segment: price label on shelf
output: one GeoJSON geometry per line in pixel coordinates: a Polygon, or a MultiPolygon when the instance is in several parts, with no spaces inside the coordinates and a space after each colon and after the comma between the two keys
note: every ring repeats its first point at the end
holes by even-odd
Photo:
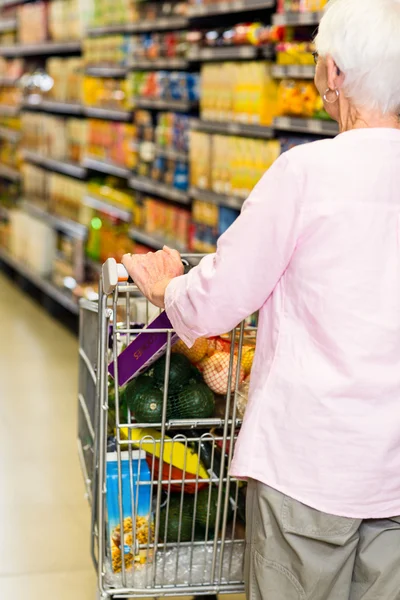
{"type": "Polygon", "coordinates": [[[318,120],[308,121],[310,131],[314,133],[323,133],[324,131],[324,125],[323,121],[318,120]]]}

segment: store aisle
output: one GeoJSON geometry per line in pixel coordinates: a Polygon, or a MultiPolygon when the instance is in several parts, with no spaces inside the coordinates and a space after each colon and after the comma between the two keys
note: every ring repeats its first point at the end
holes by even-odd
{"type": "Polygon", "coordinates": [[[77,339],[32,302],[0,273],[0,490],[0,600],[95,600],[95,575],[89,556],[89,514],[76,450],[77,374],[77,339]]]}

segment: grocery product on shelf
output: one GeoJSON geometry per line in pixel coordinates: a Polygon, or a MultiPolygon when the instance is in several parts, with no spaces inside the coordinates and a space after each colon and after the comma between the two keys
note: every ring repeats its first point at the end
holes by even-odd
{"type": "Polygon", "coordinates": [[[41,220],[37,219],[21,210],[12,210],[10,213],[10,221],[11,225],[10,234],[10,251],[11,255],[35,273],[46,278],[51,275],[53,258],[55,254],[56,244],[56,235],[54,229],[41,220]]]}
{"type": "Polygon", "coordinates": [[[108,161],[129,169],[134,169],[137,164],[138,153],[136,139],[136,128],[134,124],[121,123],[89,119],[87,126],[87,154],[91,157],[101,160],[108,161]]]}
{"type": "Polygon", "coordinates": [[[52,78],[53,84],[46,95],[47,98],[55,101],[76,103],[80,104],[83,103],[83,62],[82,58],[62,58],[52,57],[46,61],[46,70],[49,76],[52,78]]]}
{"type": "Polygon", "coordinates": [[[149,197],[145,197],[141,203],[141,206],[136,214],[136,224],[145,232],[151,235],[160,236],[168,242],[176,244],[181,247],[188,248],[190,235],[191,214],[190,210],[185,208],[168,203],[149,197]]]}
{"type": "Polygon", "coordinates": [[[173,31],[171,32],[151,32],[138,36],[134,36],[132,50],[132,63],[134,66],[136,60],[144,59],[149,61],[161,58],[186,58],[188,50],[188,33],[185,31],[173,31]]]}
{"type": "Polygon", "coordinates": [[[86,121],[73,118],[65,118],[43,114],[29,113],[22,114],[21,123],[23,135],[22,142],[24,149],[31,150],[42,155],[61,161],[67,161],[80,162],[84,156],[87,136],[87,125],[86,121]]]}
{"type": "Polygon", "coordinates": [[[313,82],[300,80],[285,80],[280,83],[278,91],[278,108],[280,116],[289,116],[309,118],[330,119],[330,118],[324,109],[323,102],[313,82]]]}
{"type": "Polygon", "coordinates": [[[194,252],[205,253],[215,252],[218,238],[232,225],[239,215],[239,211],[234,209],[202,201],[194,200],[192,212],[192,230],[191,247],[194,252]]]}
{"type": "Polygon", "coordinates": [[[120,262],[124,254],[134,250],[134,246],[129,236],[129,223],[118,218],[114,213],[110,213],[104,205],[104,210],[100,207],[96,209],[85,208],[88,227],[88,236],[86,248],[86,255],[98,263],[104,263],[109,257],[113,257],[120,262]]]}
{"type": "Polygon", "coordinates": [[[240,46],[250,46],[263,47],[275,44],[283,39],[284,28],[275,26],[267,25],[261,22],[251,22],[247,23],[239,23],[230,27],[216,27],[212,29],[201,31],[192,31],[188,33],[187,37],[192,49],[193,47],[204,48],[214,48],[240,46]]]}
{"type": "Polygon", "coordinates": [[[85,105],[91,107],[105,108],[115,110],[128,110],[132,108],[132,89],[130,79],[97,78],[95,77],[85,76],[83,82],[83,96],[85,105]]]}
{"type": "Polygon", "coordinates": [[[234,195],[243,198],[247,197],[250,192],[265,172],[273,163],[280,154],[280,144],[275,140],[265,140],[217,135],[213,135],[192,131],[190,135],[190,151],[191,185],[196,188],[211,190],[218,194],[234,195]]]}
{"type": "Polygon", "coordinates": [[[91,38],[86,38],[83,43],[83,53],[84,63],[86,67],[95,65],[118,66],[125,66],[132,54],[133,46],[133,38],[131,35],[116,34],[91,38]]]}
{"type": "Polygon", "coordinates": [[[132,89],[134,98],[140,98],[166,100],[183,101],[193,103],[199,101],[199,78],[197,74],[178,71],[169,72],[165,71],[151,72],[144,72],[138,71],[131,74],[132,89]]]}
{"type": "Polygon", "coordinates": [[[326,5],[328,0],[278,0],[277,5],[277,10],[279,13],[288,12],[302,12],[319,11],[323,10],[326,5]]]}
{"type": "Polygon", "coordinates": [[[17,109],[21,103],[22,99],[22,91],[17,85],[13,86],[0,87],[0,107],[4,105],[13,109],[17,109]]]}
{"type": "Polygon", "coordinates": [[[276,48],[277,64],[282,65],[305,65],[314,66],[314,60],[313,53],[315,50],[315,44],[312,42],[287,41],[277,44],[276,48]]]}
{"type": "Polygon", "coordinates": [[[91,27],[99,27],[111,25],[115,25],[132,24],[144,21],[149,22],[150,26],[152,21],[163,18],[185,17],[187,11],[187,3],[180,0],[174,0],[171,2],[153,2],[149,1],[143,2],[139,0],[95,0],[93,16],[90,22],[91,27]]]}
{"type": "Polygon", "coordinates": [[[17,142],[7,140],[3,139],[0,139],[0,164],[5,165],[14,169],[19,169],[20,159],[18,152],[18,147],[17,142]]]}
{"type": "Polygon", "coordinates": [[[81,39],[85,28],[87,18],[90,17],[90,2],[83,0],[51,0],[19,5],[17,10],[18,20],[18,33],[19,41],[23,44],[38,44],[49,40],[56,41],[68,41],[81,39]]]}
{"type": "Polygon", "coordinates": [[[201,74],[200,112],[203,119],[214,121],[235,121],[243,123],[270,126],[277,113],[277,83],[271,78],[271,65],[265,61],[255,62],[228,62],[202,66],[201,74]]]}
{"type": "Polygon", "coordinates": [[[0,77],[11,80],[15,79],[16,80],[21,77],[24,71],[24,65],[23,60],[18,58],[12,59],[6,59],[0,56],[0,77]]]}
{"type": "Polygon", "coordinates": [[[82,239],[78,239],[64,232],[56,232],[56,251],[52,263],[51,278],[54,285],[60,288],[65,288],[74,289],[75,285],[84,281],[85,275],[85,271],[83,247],[84,243],[82,239]]]}

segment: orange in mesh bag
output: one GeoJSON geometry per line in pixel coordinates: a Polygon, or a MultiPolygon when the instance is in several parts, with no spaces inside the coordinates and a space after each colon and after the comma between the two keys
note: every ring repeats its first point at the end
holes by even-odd
{"type": "MultiPolygon", "coordinates": [[[[231,358],[229,353],[225,352],[217,352],[206,360],[203,366],[202,371],[205,382],[214,393],[221,395],[227,394],[229,387],[229,370],[231,358]]],[[[233,361],[233,365],[230,384],[230,388],[232,392],[234,391],[236,382],[238,362],[236,355],[233,361]]],[[[240,366],[239,383],[243,381],[245,374],[242,366],[240,366]]]]}

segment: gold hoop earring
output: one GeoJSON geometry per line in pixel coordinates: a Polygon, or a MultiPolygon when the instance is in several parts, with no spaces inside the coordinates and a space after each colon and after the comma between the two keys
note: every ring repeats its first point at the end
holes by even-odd
{"type": "Polygon", "coordinates": [[[338,100],[340,93],[338,89],[331,90],[329,87],[325,92],[323,96],[324,101],[329,104],[333,104],[334,103],[338,100]],[[327,95],[330,93],[335,93],[336,95],[334,99],[333,100],[329,100],[327,95]]]}

